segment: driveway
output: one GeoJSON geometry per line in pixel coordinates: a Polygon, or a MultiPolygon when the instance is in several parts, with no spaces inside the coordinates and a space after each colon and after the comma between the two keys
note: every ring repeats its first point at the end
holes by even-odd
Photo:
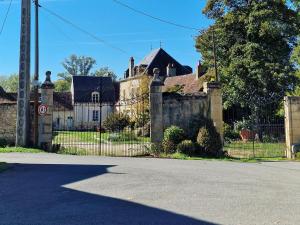
{"type": "Polygon", "coordinates": [[[300,224],[300,163],[286,162],[258,163],[244,163],[213,161],[189,161],[154,159],[65,156],[53,154],[0,154],[0,160],[10,163],[10,170],[0,174],[0,225],[80,225],[192,225],[196,224],[211,225],[218,224],[243,225],[295,225],[300,224]]]}

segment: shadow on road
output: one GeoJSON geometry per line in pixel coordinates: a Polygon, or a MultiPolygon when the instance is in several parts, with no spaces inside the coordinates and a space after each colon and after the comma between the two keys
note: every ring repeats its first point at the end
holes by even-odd
{"type": "MultiPolygon", "coordinates": [[[[63,225],[67,224],[74,225],[80,224],[93,225],[176,225],[214,225],[212,223],[195,219],[163,210],[127,201],[83,192],[69,189],[62,186],[72,183],[77,182],[108,173],[107,169],[114,165],[59,165],[14,164],[10,170],[0,175],[0,224],[19,225],[53,225],[63,225]]],[[[98,187],[101,188],[101,183],[98,187]]]]}

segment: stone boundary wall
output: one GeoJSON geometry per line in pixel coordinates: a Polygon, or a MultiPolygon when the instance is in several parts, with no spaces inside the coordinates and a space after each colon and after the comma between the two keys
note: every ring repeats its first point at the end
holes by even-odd
{"type": "Polygon", "coordinates": [[[290,159],[294,158],[295,156],[296,151],[300,151],[300,97],[291,96],[289,97],[285,97],[285,124],[286,142],[287,146],[286,153],[286,157],[290,159]]]}
{"type": "Polygon", "coordinates": [[[182,95],[174,93],[163,93],[163,102],[162,106],[163,112],[163,128],[164,130],[169,127],[173,125],[179,126],[185,130],[188,130],[190,125],[191,119],[192,118],[199,115],[203,115],[205,117],[209,117],[210,113],[208,97],[206,93],[202,93],[198,95],[182,95]]]}
{"type": "Polygon", "coordinates": [[[17,104],[15,103],[3,103],[1,104],[0,105],[0,139],[4,139],[8,141],[9,144],[13,144],[15,143],[16,135],[16,131],[17,111],[17,104]]]}
{"type": "Polygon", "coordinates": [[[150,115],[151,125],[150,134],[152,143],[160,143],[163,139],[163,131],[168,127],[172,125],[178,126],[188,131],[192,119],[200,115],[211,119],[220,135],[223,141],[223,116],[222,95],[220,83],[204,83],[204,92],[196,93],[192,95],[183,95],[176,93],[162,93],[164,83],[159,80],[158,76],[155,76],[150,86],[150,115]]]}

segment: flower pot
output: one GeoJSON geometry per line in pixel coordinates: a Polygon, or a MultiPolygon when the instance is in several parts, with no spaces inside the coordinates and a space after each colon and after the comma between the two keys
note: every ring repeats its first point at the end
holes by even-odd
{"type": "Polygon", "coordinates": [[[255,132],[247,129],[243,129],[240,131],[240,135],[242,139],[242,140],[246,142],[246,141],[253,140],[255,136],[255,132]]]}

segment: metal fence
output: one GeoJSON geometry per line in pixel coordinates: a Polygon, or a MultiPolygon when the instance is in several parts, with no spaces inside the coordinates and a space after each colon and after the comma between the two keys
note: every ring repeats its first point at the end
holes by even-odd
{"type": "Polygon", "coordinates": [[[53,111],[53,146],[54,150],[62,153],[82,155],[128,156],[137,156],[147,154],[150,140],[150,126],[148,104],[148,95],[143,95],[120,101],[116,103],[112,103],[98,102],[98,99],[93,99],[95,102],[88,102],[76,103],[68,108],[61,105],[55,105],[53,111]]]}
{"type": "Polygon", "coordinates": [[[225,119],[224,131],[225,135],[224,140],[224,149],[230,156],[240,158],[274,158],[285,157],[286,144],[285,141],[285,133],[284,116],[278,110],[274,110],[272,103],[263,105],[258,112],[254,114],[251,110],[240,109],[237,107],[224,111],[224,121],[225,119]]]}

